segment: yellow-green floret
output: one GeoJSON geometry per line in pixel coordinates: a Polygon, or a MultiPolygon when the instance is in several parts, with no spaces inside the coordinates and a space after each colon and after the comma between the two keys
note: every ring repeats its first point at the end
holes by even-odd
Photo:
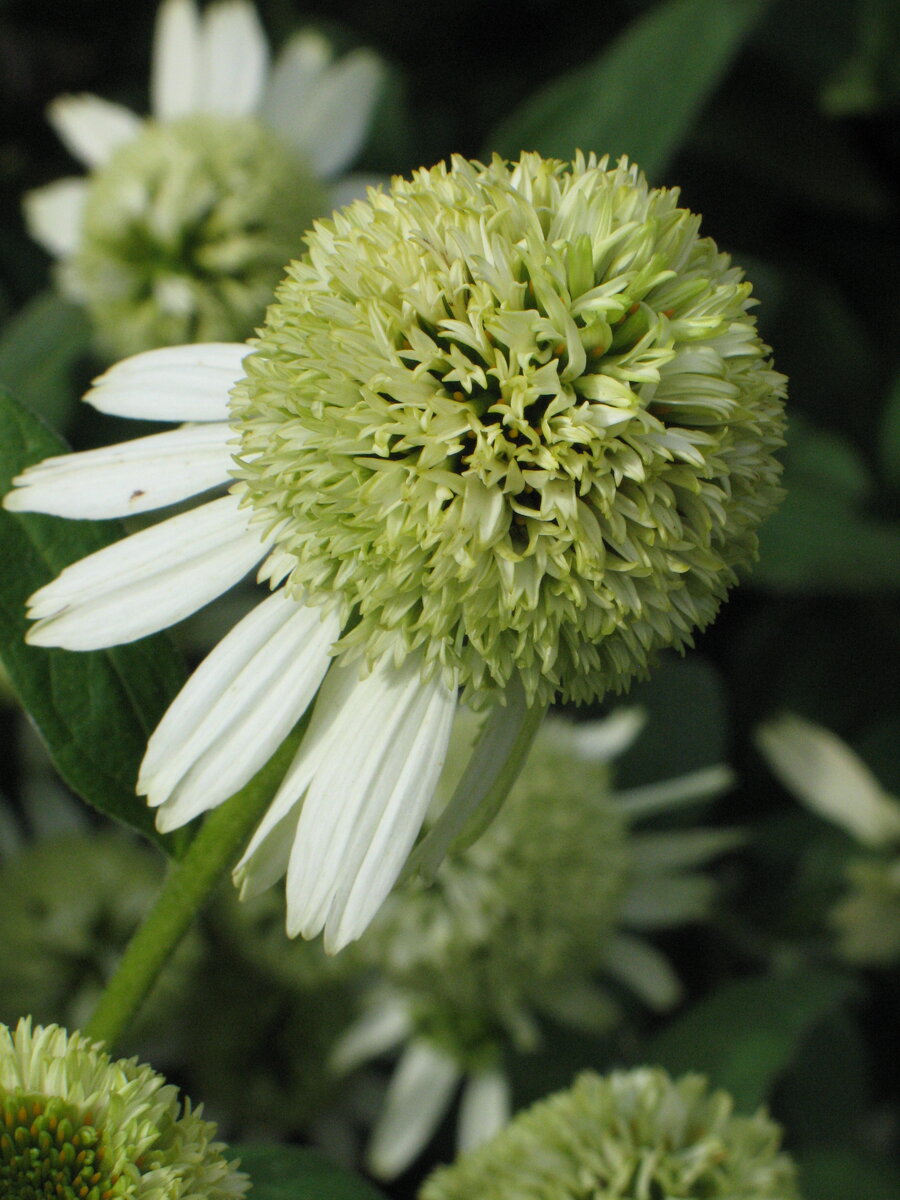
{"type": "Polygon", "coordinates": [[[275,136],[254,120],[196,116],[165,123],[147,122],[140,134],[120,148],[91,178],[78,253],[61,269],[65,288],[86,304],[102,344],[112,354],[123,356],[159,346],[191,342],[244,340],[261,320],[287,262],[302,252],[304,230],[325,208],[325,193],[305,164],[275,136]]]}
{"type": "Polygon", "coordinates": [[[756,529],[777,503],[784,386],[750,317],[751,288],[670,190],[651,189],[634,165],[580,157],[568,164],[529,154],[516,163],[454,160],[401,180],[315,225],[306,255],[290,267],[233,396],[233,424],[241,439],[240,470],[248,500],[283,551],[279,566],[293,593],[318,603],[339,595],[350,627],[340,645],[343,653],[401,657],[421,646],[427,670],[439,669],[474,693],[502,689],[518,674],[530,698],[587,701],[627,686],[660,646],[687,646],[756,553],[756,529]]]}
{"type": "Polygon", "coordinates": [[[723,1091],[710,1092],[703,1077],[689,1075],[674,1081],[661,1069],[640,1068],[603,1077],[587,1072],[570,1089],[556,1094],[518,1115],[506,1129],[480,1148],[433,1174],[421,1189],[420,1200],[584,1200],[588,1197],[614,1200],[797,1200],[794,1165],[780,1150],[780,1130],[761,1112],[751,1117],[734,1116],[731,1097],[723,1091]]]}
{"type": "Polygon", "coordinates": [[[27,1018],[14,1031],[0,1024],[0,1195],[6,1200],[229,1200],[245,1196],[250,1181],[223,1157],[224,1146],[212,1140],[216,1129],[185,1101],[182,1109],[176,1088],[136,1060],[113,1060],[103,1049],[76,1032],[71,1034],[55,1025],[33,1027],[27,1018]]]}

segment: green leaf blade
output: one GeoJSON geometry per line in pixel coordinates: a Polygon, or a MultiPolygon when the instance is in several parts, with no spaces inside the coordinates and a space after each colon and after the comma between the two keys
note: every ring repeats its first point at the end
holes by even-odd
{"type": "Polygon", "coordinates": [[[535,150],[544,155],[568,159],[579,149],[618,157],[625,154],[637,162],[648,176],[658,179],[676,153],[702,107],[724,75],[737,52],[767,6],[767,0],[668,0],[635,22],[614,43],[588,64],[568,73],[540,90],[494,130],[487,148],[513,158],[524,150],[535,150]]]}
{"type": "MultiPolygon", "coordinates": [[[[184,681],[186,671],[172,642],[162,635],[109,650],[79,653],[31,646],[25,643],[27,598],[66,566],[116,540],[122,533],[119,523],[75,522],[38,514],[19,514],[0,509],[0,656],[18,696],[43,737],[57,770],[70,787],[92,806],[148,836],[172,854],[180,850],[188,835],[161,837],[155,830],[152,815],[134,790],[137,769],[150,733],[184,681]]],[[[0,496],[9,490],[12,479],[28,465],[67,450],[61,440],[12,397],[0,390],[0,496]]]]}
{"type": "Polygon", "coordinates": [[[240,1159],[241,1169],[251,1176],[253,1186],[250,1194],[254,1200],[385,1200],[384,1194],[362,1178],[334,1165],[318,1151],[300,1147],[276,1145],[248,1144],[230,1147],[240,1159]]]}

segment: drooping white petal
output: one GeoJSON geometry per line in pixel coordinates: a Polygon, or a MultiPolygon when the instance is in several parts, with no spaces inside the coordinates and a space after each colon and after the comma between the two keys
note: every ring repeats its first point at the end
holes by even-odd
{"type": "Polygon", "coordinates": [[[98,410],[110,414],[139,419],[182,422],[227,420],[229,413],[228,401],[231,388],[243,375],[242,360],[251,350],[245,343],[208,343],[155,349],[136,354],[117,363],[96,379],[83,399],[98,410]]]}
{"type": "Polygon", "coordinates": [[[620,903],[620,918],[626,924],[637,929],[660,929],[707,917],[712,900],[714,887],[711,879],[699,874],[675,875],[658,875],[637,879],[620,903]]]}
{"type": "Polygon", "coordinates": [[[254,5],[243,0],[221,0],[207,9],[201,20],[199,55],[199,87],[197,95],[197,111],[230,116],[245,116],[253,114],[260,104],[268,67],[269,51],[267,41],[254,5]]]}
{"type": "Polygon", "coordinates": [[[633,874],[652,878],[661,873],[683,871],[705,864],[712,858],[733,849],[746,840],[746,835],[740,830],[725,828],[699,828],[683,830],[673,830],[649,833],[634,833],[629,840],[633,874]]]}
{"type": "Polygon", "coordinates": [[[139,117],[122,106],[90,94],[58,96],[48,107],[48,119],[71,154],[91,168],[105,164],[118,147],[136,137],[143,123],[139,117]]]}
{"type": "Polygon", "coordinates": [[[77,251],[80,243],[83,211],[88,187],[86,180],[78,178],[63,178],[53,183],[26,193],[23,199],[23,207],[26,223],[31,236],[53,255],[59,258],[67,258],[77,251]]]}
{"type": "Polygon", "coordinates": [[[668,959],[651,944],[639,938],[620,932],[612,938],[604,962],[605,969],[613,976],[626,985],[643,1001],[657,1011],[664,1011],[678,1002],[682,994],[682,986],[668,959]]]}
{"type": "Polygon", "coordinates": [[[29,600],[29,616],[37,621],[26,637],[32,644],[86,651],[128,642],[168,627],[205,605],[243,577],[266,552],[257,529],[248,526],[248,515],[239,510],[236,497],[229,495],[123,539],[66,568],[58,578],[35,593],[29,600]]]}
{"type": "Polygon", "coordinates": [[[457,1150],[464,1153],[484,1143],[506,1126],[511,1116],[511,1098],[509,1082],[504,1072],[495,1068],[469,1077],[464,1086],[461,1099],[457,1130],[457,1150]]]}
{"type": "Polygon", "coordinates": [[[296,602],[281,590],[256,606],[210,653],[173,702],[151,738],[139,774],[137,789],[152,807],[162,805],[157,824],[164,832],[177,827],[233,795],[266,763],[312,701],[330,663],[330,648],[341,632],[338,617],[296,602]]]}
{"type": "Polygon", "coordinates": [[[839,826],[865,844],[876,846],[900,837],[900,802],[887,793],[863,761],[839,738],[826,729],[798,716],[786,715],[762,726],[756,733],[757,744],[777,777],[810,809],[839,826]]]}
{"type": "MultiPolygon", "coordinates": [[[[421,826],[445,756],[456,701],[455,694],[439,677],[422,683],[417,656],[410,656],[399,669],[383,661],[364,679],[355,681],[349,699],[338,708],[330,706],[324,690],[316,707],[323,706],[323,718],[334,724],[333,745],[317,766],[306,795],[289,864],[287,883],[288,935],[314,936],[324,928],[326,949],[333,953],[363,933],[396,879],[421,826]]],[[[356,673],[349,668],[335,668],[332,673],[356,673]]]]}
{"type": "Polygon", "coordinates": [[[296,112],[294,122],[279,129],[289,142],[307,159],[320,177],[327,178],[337,174],[350,163],[360,150],[365,137],[384,74],[383,65],[376,55],[366,50],[357,50],[347,55],[320,76],[315,87],[304,100],[302,108],[296,112]]]}
{"type": "Polygon", "coordinates": [[[260,116],[264,123],[287,141],[291,141],[294,126],[304,106],[313,94],[332,58],[331,48],[326,40],[316,33],[305,32],[293,35],[280,51],[270,74],[260,109],[260,116]]]}
{"type": "Polygon", "coordinates": [[[164,0],[158,11],[155,25],[150,87],[152,112],[158,120],[172,120],[189,115],[197,110],[197,98],[200,88],[200,63],[199,59],[200,23],[196,6],[193,0],[164,0]]]}
{"type": "Polygon", "coordinates": [[[411,1019],[408,1005],[396,996],[380,997],[337,1041],[329,1058],[329,1066],[339,1074],[347,1073],[395,1048],[409,1037],[411,1027],[411,1019]]]}
{"type": "Polygon", "coordinates": [[[604,719],[576,724],[570,729],[575,748],[581,756],[595,762],[609,762],[630,747],[646,724],[647,715],[645,710],[637,706],[620,708],[604,719]]]}
{"type": "Polygon", "coordinates": [[[229,425],[222,423],[193,425],[95,450],[53,457],[31,467],[14,479],[15,489],[7,494],[3,503],[8,510],[40,512],[78,519],[99,519],[130,516],[172,504],[226,482],[233,463],[229,442],[232,435],[229,425]]]}
{"type": "Polygon", "coordinates": [[[374,1128],[367,1155],[368,1166],[374,1175],[383,1179],[393,1178],[411,1164],[428,1142],[448,1108],[462,1073],[454,1061],[426,1042],[412,1042],[401,1058],[390,1081],[382,1110],[374,1128]]]}
{"type": "Polygon", "coordinates": [[[733,770],[723,764],[718,764],[663,781],[617,792],[613,798],[616,808],[631,821],[673,810],[679,807],[715,797],[729,790],[734,785],[735,777],[733,770]]]}

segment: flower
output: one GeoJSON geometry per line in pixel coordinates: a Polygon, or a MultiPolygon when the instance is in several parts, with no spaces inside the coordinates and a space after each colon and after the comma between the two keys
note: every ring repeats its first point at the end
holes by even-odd
{"type": "Polygon", "coordinates": [[[838,936],[838,949],[846,960],[859,964],[886,965],[900,960],[900,799],[887,793],[863,761],[835,734],[796,715],[788,714],[763,724],[756,732],[757,744],[777,778],[812,811],[835,824],[855,839],[864,852],[848,858],[846,865],[847,893],[833,908],[829,918],[838,936]]]}
{"type": "Polygon", "coordinates": [[[271,593],[217,645],[174,702],[150,740],[137,785],[169,830],[226,800],[260,768],[315,699],[303,744],[239,864],[236,875],[247,895],[287,877],[288,932],[312,937],[324,928],[326,947],[336,950],[359,936],[392,886],[419,832],[445,757],[458,690],[491,713],[459,787],[429,836],[434,858],[478,807],[502,797],[550,698],[590,701],[645,674],[659,647],[688,645],[756,551],[756,527],[777,501],[784,379],[772,370],[749,313],[750,288],[670,191],[650,189],[635,167],[580,157],[571,165],[529,154],[516,163],[453,161],[402,179],[316,224],[253,342],[167,348],[126,359],[102,376],[86,397],[96,408],[119,415],[186,422],[184,427],[107,449],[46,460],[19,476],[5,506],[73,517],[113,517],[165,507],[230,481],[229,492],[75,563],[30,599],[31,643],[85,650],[132,640],[177,622],[228,589],[256,564],[271,593]]]}
{"type": "Polygon", "coordinates": [[[246,1194],[250,1180],[223,1157],[225,1146],[212,1140],[216,1129],[185,1101],[182,1109],[176,1088],[136,1060],[113,1060],[99,1044],[54,1025],[33,1027],[28,1018],[21,1020],[14,1031],[0,1024],[0,1186],[5,1200],[28,1200],[39,1195],[52,1195],[64,1200],[99,1200],[103,1197],[143,1200],[179,1200],[202,1196],[204,1200],[224,1200],[246,1194]]]}
{"type": "Polygon", "coordinates": [[[598,974],[627,987],[658,1011],[672,1006],[682,991],[669,961],[640,934],[706,915],[713,882],[693,869],[736,842],[733,830],[705,829],[635,832],[631,822],[725,790],[732,780],[726,767],[712,767],[665,783],[618,794],[611,790],[609,760],[632,743],[644,723],[639,709],[622,709],[606,720],[577,724],[562,718],[546,718],[519,779],[490,827],[475,844],[449,853],[430,888],[416,882],[395,890],[350,957],[376,972],[367,1008],[336,1048],[335,1065],[344,1070],[388,1051],[401,1051],[369,1146],[369,1167],[387,1179],[407,1168],[431,1137],[464,1080],[457,1133],[460,1149],[467,1150],[491,1136],[509,1120],[509,1086],[503,1060],[534,1049],[541,1042],[540,1016],[592,1033],[606,1032],[618,1018],[613,996],[596,982],[598,974]]]}
{"type": "Polygon", "coordinates": [[[420,1191],[420,1200],[453,1200],[478,1196],[480,1200],[579,1200],[589,1195],[611,1200],[647,1200],[655,1196],[733,1200],[798,1200],[795,1166],[780,1149],[780,1129],[761,1111],[750,1117],[734,1116],[732,1098],[723,1091],[710,1092],[705,1079],[692,1074],[673,1081],[662,1069],[644,1067],[600,1076],[587,1071],[571,1087],[533,1105],[484,1146],[432,1174],[420,1191]]]}
{"type": "Polygon", "coordinates": [[[253,5],[242,0],[219,0],[199,15],[193,0],[163,0],[157,19],[151,82],[152,119],[142,120],[123,107],[91,95],[61,96],[50,106],[48,117],[66,146],[90,170],[87,178],[66,178],[30,193],[24,203],[31,234],[62,262],[57,276],[63,292],[87,306],[104,350],[117,357],[161,345],[246,337],[260,320],[286,262],[301,252],[303,235],[313,218],[361,189],[358,183],[332,183],[359,151],[383,75],[379,60],[369,51],[355,51],[331,66],[331,49],[320,36],[305,32],[290,39],[269,71],[267,42],[253,5]]]}

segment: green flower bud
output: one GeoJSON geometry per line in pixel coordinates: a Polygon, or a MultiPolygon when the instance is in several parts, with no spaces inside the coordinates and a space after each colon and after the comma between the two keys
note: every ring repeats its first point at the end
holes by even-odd
{"type": "Polygon", "coordinates": [[[123,356],[158,346],[188,342],[241,340],[261,320],[286,262],[301,253],[305,229],[327,207],[325,190],[299,156],[255,119],[197,115],[170,122],[149,122],[89,178],[79,250],[60,268],[65,290],[86,304],[101,342],[110,355],[123,356]]]}
{"type": "Polygon", "coordinates": [[[48,1195],[60,1200],[224,1200],[245,1195],[250,1181],[222,1156],[226,1147],[212,1140],[216,1129],[185,1101],[182,1109],[176,1088],[136,1060],[113,1060],[103,1049],[76,1032],[71,1034],[55,1025],[32,1027],[30,1019],[23,1019],[14,1031],[0,1024],[0,1192],[5,1200],[35,1200],[48,1195]]]}
{"type": "Polygon", "coordinates": [[[346,657],[401,658],[421,647],[427,667],[482,697],[520,677],[529,699],[589,701],[644,675],[657,648],[688,645],[756,554],[756,528],[777,504],[784,378],[773,371],[750,314],[750,286],[710,239],[699,237],[699,218],[677,206],[678,192],[650,188],[634,166],[580,157],[571,165],[529,154],[516,163],[452,161],[394,183],[315,225],[306,255],[291,266],[233,396],[232,413],[247,501],[281,548],[288,590],[315,603],[339,598],[351,627],[339,644],[346,657]]]}
{"type": "Polygon", "coordinates": [[[603,1077],[587,1072],[570,1088],[532,1106],[486,1144],[433,1174],[421,1189],[420,1200],[582,1200],[587,1196],[613,1200],[698,1200],[798,1200],[794,1165],[780,1150],[780,1130],[762,1111],[751,1117],[734,1116],[731,1097],[723,1091],[710,1092],[703,1077],[689,1075],[674,1081],[661,1069],[642,1068],[603,1077]]]}

